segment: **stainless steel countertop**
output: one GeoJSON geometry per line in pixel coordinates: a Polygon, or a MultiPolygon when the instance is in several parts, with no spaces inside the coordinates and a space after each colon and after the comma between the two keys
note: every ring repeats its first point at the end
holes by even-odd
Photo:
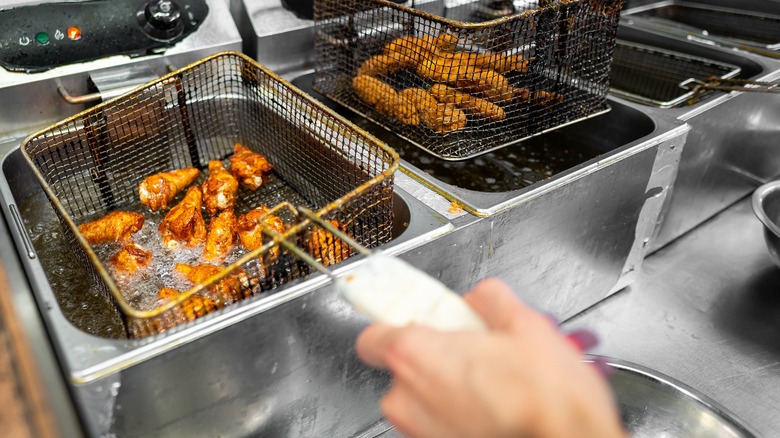
{"type": "Polygon", "coordinates": [[[636,284],[566,322],[565,327],[587,327],[600,334],[601,344],[594,353],[628,360],[669,375],[719,402],[763,436],[780,436],[780,270],[771,263],[764,242],[761,225],[752,212],[749,199],[745,199],[646,259],[636,284]]]}

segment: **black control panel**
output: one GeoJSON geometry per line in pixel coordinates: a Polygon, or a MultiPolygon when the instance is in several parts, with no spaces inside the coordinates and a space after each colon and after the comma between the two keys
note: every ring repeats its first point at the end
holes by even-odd
{"type": "Polygon", "coordinates": [[[92,60],[115,55],[141,56],[146,54],[161,53],[196,30],[208,14],[207,0],[92,0],[81,2],[51,3],[0,10],[0,65],[8,70],[33,73],[64,65],[92,60]]]}

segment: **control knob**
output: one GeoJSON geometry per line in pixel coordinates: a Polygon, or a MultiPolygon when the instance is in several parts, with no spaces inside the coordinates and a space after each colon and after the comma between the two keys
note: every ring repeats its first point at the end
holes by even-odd
{"type": "Polygon", "coordinates": [[[173,0],[151,0],[146,6],[141,8],[137,14],[138,21],[144,31],[151,37],[158,40],[171,40],[180,36],[184,30],[184,23],[181,16],[181,9],[173,0]]]}

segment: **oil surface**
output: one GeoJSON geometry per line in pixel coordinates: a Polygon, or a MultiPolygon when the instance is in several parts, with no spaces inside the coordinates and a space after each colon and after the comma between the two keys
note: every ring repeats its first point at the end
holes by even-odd
{"type": "Polygon", "coordinates": [[[98,336],[110,338],[125,338],[126,334],[122,319],[114,307],[113,300],[104,294],[99,286],[87,276],[64,235],[58,218],[43,191],[39,191],[19,202],[20,212],[35,250],[62,312],[67,320],[83,331],[98,336]]]}

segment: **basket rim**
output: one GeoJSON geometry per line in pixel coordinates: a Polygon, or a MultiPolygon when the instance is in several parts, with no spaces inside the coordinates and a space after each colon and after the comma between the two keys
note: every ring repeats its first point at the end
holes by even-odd
{"type": "MultiPolygon", "coordinates": [[[[476,30],[494,27],[500,24],[521,20],[546,10],[557,9],[567,4],[586,3],[592,0],[552,0],[555,2],[532,9],[528,9],[512,15],[481,22],[469,22],[450,19],[427,11],[411,8],[394,2],[389,0],[364,0],[366,1],[384,6],[422,18],[440,23],[445,24],[452,28],[458,28],[472,30],[476,30]]],[[[621,3],[625,0],[595,0],[604,4],[611,3],[621,3]]],[[[315,25],[323,19],[317,17],[316,8],[314,17],[315,25]]]]}
{"type": "MultiPolygon", "coordinates": [[[[221,57],[238,57],[261,71],[309,104],[313,105],[316,109],[327,114],[359,136],[364,137],[372,147],[376,147],[389,158],[390,164],[388,168],[315,212],[319,217],[333,212],[362,193],[391,178],[400,165],[400,158],[397,152],[386,144],[285,80],[269,69],[243,53],[232,51],[220,51],[137,87],[124,94],[87,109],[27,136],[21,144],[22,155],[38,180],[47,196],[64,219],[106,285],[125,318],[129,317],[144,320],[158,316],[187,300],[195,294],[225,278],[245,263],[259,256],[275,245],[272,241],[246,254],[227,266],[222,266],[219,273],[181,293],[175,298],[151,310],[145,311],[134,308],[122,295],[113,278],[109,273],[104,263],[97,256],[90,245],[79,231],[78,227],[35,164],[26,147],[28,143],[57,129],[111,106],[121,99],[166,82],[175,77],[196,67],[221,57]]],[[[286,237],[299,232],[310,223],[307,219],[297,222],[282,235],[286,237]]]]}

